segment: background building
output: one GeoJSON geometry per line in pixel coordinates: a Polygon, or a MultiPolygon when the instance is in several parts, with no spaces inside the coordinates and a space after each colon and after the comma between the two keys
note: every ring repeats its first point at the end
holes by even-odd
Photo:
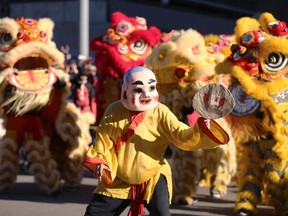
{"type": "MultiPolygon", "coordinates": [[[[246,16],[253,16],[258,18],[259,14],[266,11],[271,13],[277,18],[286,21],[287,15],[288,1],[284,0],[243,0],[239,1],[227,0],[48,0],[1,0],[0,17],[8,16],[13,18],[17,18],[23,16],[38,19],[38,18],[49,17],[55,22],[54,35],[54,40],[58,46],[65,43],[70,45],[73,56],[79,55],[81,43],[89,44],[91,39],[105,33],[110,24],[110,14],[115,11],[120,11],[130,16],[141,16],[147,19],[148,26],[156,26],[163,31],[169,31],[172,29],[184,29],[193,28],[204,34],[213,33],[217,34],[226,33],[226,34],[233,33],[235,22],[239,17],[246,16]],[[81,1],[87,1],[89,4],[89,25],[87,25],[89,30],[87,41],[80,42],[79,36],[81,27],[80,18],[80,9],[81,1]]],[[[89,55],[94,55],[90,52],[89,55]]]]}

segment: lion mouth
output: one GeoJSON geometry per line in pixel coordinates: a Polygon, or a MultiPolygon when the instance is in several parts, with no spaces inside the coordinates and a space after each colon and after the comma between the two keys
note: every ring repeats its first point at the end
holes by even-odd
{"type": "Polygon", "coordinates": [[[45,90],[51,88],[53,84],[57,81],[57,77],[51,71],[49,68],[49,64],[48,63],[44,58],[40,57],[29,57],[21,59],[14,64],[13,70],[14,72],[10,74],[9,79],[9,83],[19,89],[23,91],[33,92],[37,92],[45,90]]]}
{"type": "Polygon", "coordinates": [[[49,66],[47,60],[42,57],[28,57],[21,59],[14,64],[14,69],[15,67],[18,71],[25,70],[30,70],[48,68],[49,66]]]}

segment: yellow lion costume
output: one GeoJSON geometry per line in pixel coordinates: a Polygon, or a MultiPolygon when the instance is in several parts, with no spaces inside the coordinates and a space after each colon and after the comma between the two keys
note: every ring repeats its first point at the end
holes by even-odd
{"type": "Polygon", "coordinates": [[[231,46],[232,55],[216,67],[217,73],[229,73],[232,77],[230,85],[230,89],[235,99],[236,105],[230,117],[233,133],[237,139],[238,157],[237,186],[238,188],[236,200],[235,211],[240,215],[253,215],[257,214],[257,205],[263,204],[275,207],[275,216],[288,215],[288,152],[287,145],[288,141],[287,134],[288,130],[287,126],[288,114],[287,116],[288,104],[288,81],[287,77],[288,65],[288,29],[285,23],[275,19],[271,13],[265,12],[260,15],[259,20],[254,18],[246,17],[238,19],[234,30],[237,43],[231,46]]]}
{"type": "Polygon", "coordinates": [[[35,180],[43,191],[49,194],[59,192],[61,180],[71,187],[79,186],[82,179],[83,169],[82,162],[91,139],[89,132],[89,124],[93,122],[90,116],[86,118],[74,105],[66,101],[71,89],[66,85],[69,81],[69,76],[61,68],[64,62],[64,55],[56,48],[56,44],[52,41],[54,22],[48,18],[42,18],[38,20],[23,17],[16,20],[7,17],[0,19],[0,35],[1,39],[0,48],[0,90],[1,116],[4,120],[3,126],[5,130],[0,145],[0,191],[10,189],[16,180],[19,169],[20,151],[25,151],[30,164],[28,171],[35,176],[35,180]]]}
{"type": "MultiPolygon", "coordinates": [[[[217,62],[224,59],[224,55],[215,52],[211,53],[205,43],[204,36],[192,28],[187,30],[173,31],[166,35],[170,35],[170,40],[157,44],[153,49],[152,53],[147,58],[146,63],[154,72],[156,76],[158,84],[158,91],[160,95],[160,101],[166,104],[174,113],[179,119],[188,124],[192,125],[197,116],[193,110],[192,103],[192,99],[195,93],[203,86],[211,82],[215,72],[214,68],[217,62]]],[[[222,146],[213,150],[200,150],[188,152],[172,148],[172,153],[171,164],[173,175],[173,203],[193,204],[193,199],[200,179],[201,169],[204,168],[210,173],[209,183],[211,179],[211,196],[218,197],[226,194],[226,188],[230,181],[236,170],[235,148],[234,141],[225,119],[215,120],[228,132],[231,139],[228,145],[222,146]]]]}

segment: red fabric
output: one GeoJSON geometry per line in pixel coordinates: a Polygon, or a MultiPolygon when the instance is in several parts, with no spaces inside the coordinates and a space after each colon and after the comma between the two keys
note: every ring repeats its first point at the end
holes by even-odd
{"type": "Polygon", "coordinates": [[[138,185],[133,185],[132,188],[132,203],[129,212],[128,211],[128,216],[133,216],[144,215],[144,195],[145,189],[148,184],[149,181],[148,181],[138,185]]]}
{"type": "Polygon", "coordinates": [[[41,115],[44,120],[43,121],[52,125],[54,125],[63,104],[63,89],[58,88],[54,88],[52,92],[51,93],[49,103],[44,107],[43,108],[41,112],[41,115]]]}
{"type": "Polygon", "coordinates": [[[94,116],[96,117],[97,115],[97,107],[95,98],[96,97],[92,98],[91,105],[91,110],[94,116]]]}
{"type": "Polygon", "coordinates": [[[45,128],[41,119],[36,115],[30,115],[16,116],[13,114],[9,114],[7,120],[6,130],[15,132],[18,141],[16,142],[20,143],[26,140],[28,136],[32,136],[35,141],[38,141],[42,139],[44,135],[43,136],[43,131],[45,128]]]}
{"type": "Polygon", "coordinates": [[[116,152],[118,152],[121,146],[125,144],[125,143],[134,133],[135,129],[143,120],[146,114],[146,111],[136,113],[136,112],[131,111],[131,123],[128,128],[125,134],[117,140],[116,147],[115,146],[116,152]]]}
{"type": "Polygon", "coordinates": [[[274,35],[279,36],[287,36],[288,34],[288,27],[286,26],[286,22],[281,21],[277,20],[276,22],[279,24],[273,26],[270,28],[270,32],[274,35]]]}
{"type": "Polygon", "coordinates": [[[96,166],[96,165],[100,164],[103,164],[108,165],[101,159],[97,158],[93,158],[86,156],[84,163],[83,161],[83,166],[87,168],[87,169],[93,173],[95,172],[96,166]]]}
{"type": "MultiPolygon", "coordinates": [[[[148,183],[148,181],[138,185],[133,185],[132,188],[132,202],[131,207],[128,213],[128,216],[133,216],[144,215],[144,195],[145,189],[148,183]]],[[[135,129],[143,120],[146,114],[146,112],[135,112],[131,111],[131,123],[128,128],[125,134],[117,140],[116,149],[117,152],[123,144],[124,145],[127,140],[134,134],[135,129]]]]}

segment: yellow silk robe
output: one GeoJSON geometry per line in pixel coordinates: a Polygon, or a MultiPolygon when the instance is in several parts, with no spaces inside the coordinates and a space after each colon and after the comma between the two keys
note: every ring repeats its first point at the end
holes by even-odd
{"type": "Polygon", "coordinates": [[[192,128],[181,122],[177,118],[165,105],[159,103],[157,107],[153,109],[145,111],[145,117],[135,129],[133,135],[120,148],[118,152],[115,151],[115,146],[119,137],[123,136],[128,127],[131,123],[131,111],[126,109],[119,100],[108,107],[104,116],[100,123],[96,133],[96,141],[89,149],[87,153],[87,157],[84,163],[85,167],[94,172],[97,164],[102,163],[106,164],[112,171],[113,184],[107,186],[100,181],[94,192],[115,198],[126,199],[131,199],[131,189],[132,185],[137,185],[150,180],[145,190],[144,200],[148,202],[151,198],[155,186],[160,175],[163,174],[166,178],[171,202],[172,192],[172,180],[170,166],[164,156],[165,151],[169,144],[173,144],[183,150],[191,151],[200,148],[211,149],[228,142],[229,138],[224,130],[212,120],[210,130],[204,124],[203,118],[199,118],[194,127],[192,128]]]}

